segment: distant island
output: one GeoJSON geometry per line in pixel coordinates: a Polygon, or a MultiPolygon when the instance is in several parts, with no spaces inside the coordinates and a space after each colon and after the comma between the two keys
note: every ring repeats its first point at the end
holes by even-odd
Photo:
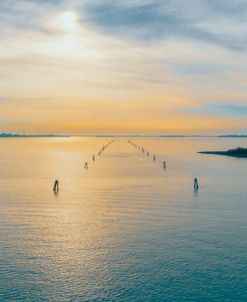
{"type": "Polygon", "coordinates": [[[34,137],[32,138],[37,137],[69,137],[69,135],[65,135],[49,134],[21,134],[5,133],[0,133],[0,138],[21,138],[34,137]]]}
{"type": "Polygon", "coordinates": [[[197,153],[206,154],[223,155],[228,156],[245,158],[246,157],[247,159],[247,148],[243,148],[239,147],[235,149],[231,149],[226,151],[201,151],[197,153]]]}
{"type": "Polygon", "coordinates": [[[242,134],[239,135],[230,134],[226,135],[220,135],[216,137],[223,138],[247,138],[247,135],[244,134],[240,135],[242,134]]]}

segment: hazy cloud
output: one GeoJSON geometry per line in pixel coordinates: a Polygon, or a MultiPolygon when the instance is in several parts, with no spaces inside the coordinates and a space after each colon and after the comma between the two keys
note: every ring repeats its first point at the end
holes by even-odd
{"type": "Polygon", "coordinates": [[[245,119],[247,116],[247,105],[245,104],[241,104],[221,103],[211,103],[209,104],[203,104],[199,106],[197,106],[193,108],[185,108],[181,111],[183,112],[195,115],[199,115],[208,116],[206,115],[215,116],[229,118],[233,118],[237,117],[238,118],[245,119]]]}
{"type": "Polygon", "coordinates": [[[236,35],[231,30],[227,32],[227,26],[224,25],[227,18],[230,26],[234,27],[236,31],[243,32],[244,27],[246,30],[247,5],[247,1],[232,1],[228,0],[224,1],[198,0],[173,0],[161,1],[157,0],[153,1],[118,1],[108,0],[106,1],[93,1],[83,6],[82,12],[83,18],[93,26],[100,30],[117,36],[142,42],[178,37],[208,42],[221,45],[228,48],[235,49],[246,49],[247,36],[243,34],[242,36],[236,35]],[[226,29],[222,33],[222,27],[226,29]],[[221,28],[220,33],[217,27],[221,28]],[[215,31],[211,28],[215,26],[215,31]]]}

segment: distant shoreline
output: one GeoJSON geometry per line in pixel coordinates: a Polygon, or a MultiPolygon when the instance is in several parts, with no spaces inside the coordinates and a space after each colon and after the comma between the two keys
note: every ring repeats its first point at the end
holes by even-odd
{"type": "Polygon", "coordinates": [[[5,133],[0,133],[0,138],[37,138],[68,137],[118,137],[122,137],[143,138],[247,138],[247,135],[230,135],[232,134],[226,135],[174,135],[156,135],[134,134],[86,134],[76,135],[70,134],[66,135],[54,134],[27,134],[5,133]]]}
{"type": "Polygon", "coordinates": [[[44,138],[61,137],[70,137],[70,135],[63,135],[47,134],[36,135],[28,134],[14,134],[2,133],[1,135],[0,133],[0,138],[44,138]]]}

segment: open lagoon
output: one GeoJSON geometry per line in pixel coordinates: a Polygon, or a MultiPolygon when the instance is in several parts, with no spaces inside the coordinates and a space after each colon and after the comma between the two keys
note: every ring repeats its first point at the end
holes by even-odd
{"type": "Polygon", "coordinates": [[[247,159],[233,158],[216,155],[197,154],[203,150],[226,150],[240,146],[247,147],[247,139],[225,138],[131,138],[131,140],[150,152],[149,157],[128,143],[128,138],[118,138],[98,157],[98,150],[112,138],[92,137],[60,137],[56,138],[0,138],[0,296],[0,301],[182,301],[247,301],[247,159]],[[52,189],[55,178],[59,180],[59,192],[55,195],[52,189]],[[199,187],[197,194],[193,190],[193,178],[198,177],[199,187]],[[168,168],[162,169],[162,163],[165,159],[168,168]],[[89,169],[83,168],[87,160],[89,169]],[[154,153],[157,161],[152,161],[154,153]]]}

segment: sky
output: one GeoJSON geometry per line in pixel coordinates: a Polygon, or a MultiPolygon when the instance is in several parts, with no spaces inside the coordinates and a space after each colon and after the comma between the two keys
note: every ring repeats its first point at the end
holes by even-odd
{"type": "Polygon", "coordinates": [[[117,133],[168,134],[204,134],[247,133],[247,0],[69,0],[0,0],[0,132],[29,133],[59,133],[70,134],[117,133]]]}

